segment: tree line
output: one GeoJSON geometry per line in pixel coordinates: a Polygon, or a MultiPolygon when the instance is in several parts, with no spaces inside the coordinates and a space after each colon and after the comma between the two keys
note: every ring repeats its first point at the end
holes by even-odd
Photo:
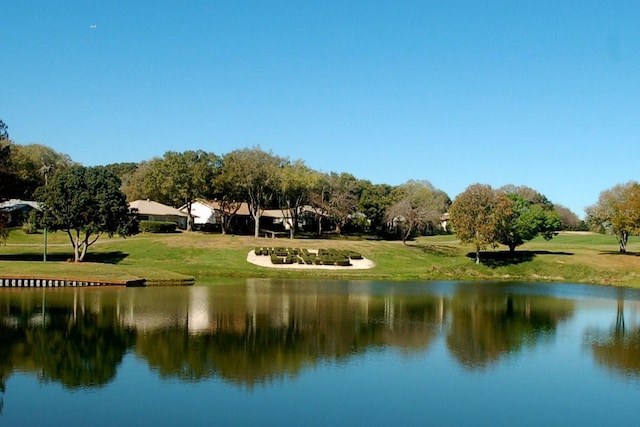
{"type": "MultiPolygon", "coordinates": [[[[584,229],[588,226],[617,235],[623,252],[629,235],[640,233],[640,219],[634,206],[638,183],[628,183],[603,192],[598,203],[588,209],[587,224],[566,207],[553,203],[534,189],[509,185],[497,189],[481,184],[473,184],[453,200],[444,192],[427,181],[413,180],[401,185],[375,184],[346,173],[316,171],[300,160],[291,160],[258,147],[237,149],[223,155],[201,150],[170,151],[159,157],[137,163],[119,163],[96,167],[83,167],[67,156],[40,144],[20,145],[10,140],[7,126],[0,120],[0,201],[12,198],[35,199],[43,205],[39,225],[69,232],[78,259],[82,259],[87,248],[103,233],[125,235],[135,233],[137,229],[126,201],[149,199],[177,207],[186,206],[189,230],[192,225],[191,206],[198,199],[217,200],[226,216],[232,217],[243,201],[247,203],[252,220],[254,236],[258,237],[261,215],[265,209],[283,209],[292,214],[289,230],[291,239],[301,232],[299,217],[305,205],[317,214],[315,233],[322,234],[328,218],[335,234],[359,232],[374,235],[380,238],[399,238],[405,243],[414,236],[442,231],[442,221],[450,214],[453,230],[462,241],[475,245],[478,261],[480,251],[489,245],[505,244],[511,250],[539,235],[550,239],[555,231],[584,229]],[[628,200],[624,206],[619,196],[623,192],[628,200]]],[[[6,215],[0,215],[0,234],[6,238],[7,231],[6,215]]],[[[232,223],[225,218],[222,233],[232,223]]]]}

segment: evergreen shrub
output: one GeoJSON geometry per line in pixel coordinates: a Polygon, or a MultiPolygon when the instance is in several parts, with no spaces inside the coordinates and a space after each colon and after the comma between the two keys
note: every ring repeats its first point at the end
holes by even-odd
{"type": "Polygon", "coordinates": [[[177,228],[177,224],[173,222],[169,221],[159,221],[142,220],[140,223],[140,232],[157,233],[171,233],[176,232],[177,228]]]}

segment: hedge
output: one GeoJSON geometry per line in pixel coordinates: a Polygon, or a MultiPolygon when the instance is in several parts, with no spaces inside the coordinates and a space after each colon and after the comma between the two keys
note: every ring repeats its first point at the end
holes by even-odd
{"type": "Polygon", "coordinates": [[[142,220],[140,223],[140,232],[157,233],[171,233],[176,232],[177,226],[176,222],[166,221],[159,221],[142,220]]]}
{"type": "Polygon", "coordinates": [[[306,249],[282,247],[256,247],[255,254],[261,256],[269,256],[272,264],[292,264],[296,263],[303,264],[351,266],[350,259],[363,259],[360,253],[350,250],[324,249],[319,249],[317,254],[311,253],[306,249]]]}

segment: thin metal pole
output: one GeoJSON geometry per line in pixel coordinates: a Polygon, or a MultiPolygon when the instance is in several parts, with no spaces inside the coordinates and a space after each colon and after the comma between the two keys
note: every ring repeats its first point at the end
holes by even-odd
{"type": "Polygon", "coordinates": [[[44,229],[44,244],[43,261],[46,262],[47,260],[47,241],[48,237],[47,228],[46,226],[44,229]]]}

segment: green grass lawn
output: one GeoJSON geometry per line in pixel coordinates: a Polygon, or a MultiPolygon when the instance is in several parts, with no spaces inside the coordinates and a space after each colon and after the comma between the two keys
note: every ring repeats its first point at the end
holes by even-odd
{"type": "Polygon", "coordinates": [[[640,287],[640,239],[634,237],[629,243],[627,255],[619,255],[616,239],[611,236],[588,234],[560,234],[550,241],[536,239],[518,248],[514,256],[510,255],[504,246],[482,252],[482,265],[474,265],[471,246],[461,245],[455,236],[422,237],[408,243],[358,239],[271,239],[199,233],[153,234],[141,234],[127,239],[102,237],[89,251],[86,262],[78,264],[65,261],[73,255],[66,233],[48,233],[48,262],[42,262],[43,234],[27,235],[19,230],[13,230],[5,246],[0,246],[0,275],[35,275],[42,274],[75,277],[87,275],[102,275],[122,279],[141,277],[153,280],[167,280],[191,277],[202,280],[224,277],[313,278],[380,280],[512,280],[573,282],[640,287]],[[377,264],[372,270],[299,270],[273,269],[256,266],[246,261],[248,252],[258,246],[287,246],[311,249],[326,248],[352,249],[377,264]]]}

